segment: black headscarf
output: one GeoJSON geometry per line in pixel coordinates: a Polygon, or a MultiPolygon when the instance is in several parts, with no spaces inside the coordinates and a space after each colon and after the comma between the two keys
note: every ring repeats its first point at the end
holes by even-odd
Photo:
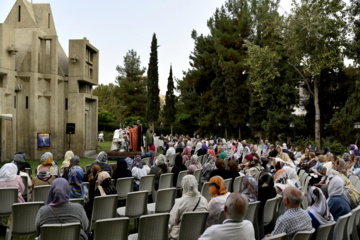
{"type": "Polygon", "coordinates": [[[258,188],[258,201],[260,201],[260,204],[258,212],[258,219],[262,220],[261,219],[263,218],[263,214],[264,206],[267,200],[272,198],[276,197],[277,194],[275,189],[274,186],[274,179],[272,175],[268,173],[264,173],[262,177],[260,178],[258,188]]]}
{"type": "Polygon", "coordinates": [[[128,166],[125,160],[123,159],[119,159],[117,162],[117,167],[112,177],[115,181],[115,185],[116,183],[118,178],[132,177],[130,176],[132,176],[131,172],[128,168],[128,166]]]}
{"type": "Polygon", "coordinates": [[[171,172],[174,173],[173,182],[173,186],[176,187],[177,181],[178,176],[180,171],[182,171],[187,170],[186,166],[182,163],[182,156],[179,154],[177,154],[175,158],[175,165],[173,167],[171,172]]]}

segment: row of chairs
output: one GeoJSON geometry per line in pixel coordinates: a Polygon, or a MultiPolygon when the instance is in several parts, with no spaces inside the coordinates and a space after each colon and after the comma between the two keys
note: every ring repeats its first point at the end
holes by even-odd
{"type": "MultiPolygon", "coordinates": [[[[94,231],[94,240],[102,239],[107,240],[127,239],[132,240],[147,240],[149,239],[168,240],[168,225],[170,214],[168,213],[162,213],[151,215],[141,216],[139,222],[139,229],[138,233],[128,235],[128,228],[130,220],[128,217],[114,218],[98,220],[96,221],[94,231]]],[[[179,240],[196,239],[200,236],[205,229],[208,212],[188,212],[183,214],[179,235],[179,240]]],[[[79,240],[81,226],[80,223],[69,223],[67,224],[46,224],[41,227],[41,237],[45,239],[60,240],[60,239],[75,240],[79,240]]]]}

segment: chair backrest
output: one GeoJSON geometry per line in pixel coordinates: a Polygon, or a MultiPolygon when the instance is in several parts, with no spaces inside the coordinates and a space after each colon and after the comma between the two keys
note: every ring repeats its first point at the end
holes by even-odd
{"type": "Polygon", "coordinates": [[[229,179],[225,179],[224,182],[226,188],[228,192],[231,192],[231,188],[232,178],[227,178],[229,179]]]}
{"type": "Polygon", "coordinates": [[[240,193],[242,192],[242,188],[241,190],[242,186],[243,176],[238,176],[240,177],[236,177],[234,180],[233,188],[233,192],[237,192],[240,193]]]}
{"type": "Polygon", "coordinates": [[[142,159],[144,161],[145,165],[150,166],[151,157],[147,157],[142,159]]]}
{"type": "Polygon", "coordinates": [[[225,165],[225,169],[228,170],[228,164],[229,160],[230,159],[226,158],[224,160],[225,165]]]}
{"type": "Polygon", "coordinates": [[[148,191],[148,194],[152,194],[153,189],[154,187],[155,175],[146,175],[141,177],[139,187],[139,191],[148,191]]]}
{"type": "Polygon", "coordinates": [[[84,186],[85,186],[88,191],[89,191],[90,187],[90,183],[88,182],[82,182],[84,186]]]}
{"type": "Polygon", "coordinates": [[[168,158],[170,166],[173,166],[175,163],[175,159],[176,155],[170,155],[172,156],[168,156],[170,157],[168,158]]]}
{"type": "Polygon", "coordinates": [[[193,212],[185,212],[182,217],[181,223],[180,225],[179,240],[187,240],[198,239],[199,236],[204,232],[206,225],[207,218],[209,213],[205,211],[197,211],[193,212]]]}
{"type": "Polygon", "coordinates": [[[32,169],[30,168],[25,168],[25,172],[29,175],[30,178],[32,178],[32,169]]]}
{"type": "Polygon", "coordinates": [[[27,197],[27,194],[28,190],[27,192],[28,188],[28,181],[26,180],[28,180],[27,176],[21,176],[24,186],[24,192],[22,193],[22,197],[23,196],[27,197]]]}
{"type": "Polygon", "coordinates": [[[0,216],[10,216],[10,215],[12,211],[12,206],[13,204],[18,202],[18,189],[16,188],[0,188],[0,216]]]}
{"type": "Polygon", "coordinates": [[[352,183],[355,187],[357,181],[359,181],[359,178],[358,177],[354,175],[350,175],[349,178],[349,179],[352,183]]]}
{"type": "Polygon", "coordinates": [[[137,218],[141,216],[142,215],[146,214],[147,210],[148,195],[148,191],[137,191],[139,192],[134,192],[128,193],[126,202],[125,215],[126,216],[130,218],[137,218]]]}
{"type": "Polygon", "coordinates": [[[264,206],[263,217],[264,222],[264,226],[265,226],[272,222],[275,217],[276,217],[276,213],[277,205],[279,201],[279,197],[277,196],[275,197],[267,200],[264,206]]]}
{"type": "Polygon", "coordinates": [[[333,239],[334,240],[338,240],[347,239],[347,229],[346,227],[349,220],[352,214],[351,212],[349,213],[338,218],[338,219],[334,228],[333,239]]]}
{"type": "Polygon", "coordinates": [[[311,178],[311,177],[306,175],[305,182],[304,180],[304,185],[302,185],[302,189],[303,193],[307,193],[308,192],[308,188],[309,182],[311,178]]]}
{"type": "Polygon", "coordinates": [[[168,213],[159,213],[161,214],[156,214],[141,216],[140,219],[138,235],[138,240],[161,239],[168,239],[168,225],[170,214],[168,213]]]}
{"type": "Polygon", "coordinates": [[[159,185],[158,189],[172,188],[170,187],[172,187],[173,179],[174,174],[172,173],[163,173],[165,174],[161,174],[160,177],[159,181],[159,185]]]}
{"type": "Polygon", "coordinates": [[[209,190],[209,182],[205,182],[202,187],[201,194],[203,196],[208,200],[210,199],[209,190]]]}
{"type": "Polygon", "coordinates": [[[360,180],[356,182],[355,185],[356,190],[360,193],[360,180]]]}
{"type": "Polygon", "coordinates": [[[133,188],[134,178],[132,177],[127,177],[125,178],[119,178],[117,179],[116,188],[118,196],[118,199],[126,199],[127,194],[130,192],[132,192],[133,188]]]}
{"type": "Polygon", "coordinates": [[[312,235],[314,234],[315,230],[313,227],[310,231],[300,231],[296,232],[292,239],[293,240],[311,240],[312,235]]]}
{"type": "Polygon", "coordinates": [[[185,171],[180,171],[178,175],[177,182],[177,186],[175,187],[179,188],[182,188],[181,182],[184,176],[186,176],[188,174],[188,170],[183,170],[185,171]]]}
{"type": "Polygon", "coordinates": [[[74,223],[56,224],[45,224],[41,226],[41,230],[40,235],[41,235],[41,239],[62,240],[64,239],[69,240],[76,240],[80,239],[80,236],[81,224],[78,222],[74,223]]]}
{"type": "Polygon", "coordinates": [[[352,214],[355,215],[355,218],[353,226],[352,235],[352,239],[357,239],[358,233],[358,226],[360,222],[359,223],[360,211],[360,205],[359,205],[354,209],[352,210],[352,214]]]}
{"type": "Polygon", "coordinates": [[[157,191],[157,197],[155,205],[155,213],[163,213],[170,212],[175,202],[176,192],[176,188],[169,188],[167,189],[161,189],[157,191]]]}
{"type": "Polygon", "coordinates": [[[333,232],[336,223],[334,220],[334,222],[327,224],[320,225],[317,230],[316,235],[316,240],[332,240],[333,232]]]}
{"type": "Polygon", "coordinates": [[[45,185],[43,186],[38,186],[34,187],[33,191],[34,201],[41,201],[45,203],[46,204],[47,202],[50,190],[51,185],[45,185]]]}
{"type": "MultiPolygon", "coordinates": [[[[287,209],[285,205],[282,200],[280,201],[279,202],[277,215],[278,217],[286,212],[287,209]]],[[[280,195],[279,198],[281,198],[280,195]]]]}
{"type": "Polygon", "coordinates": [[[89,168],[90,170],[91,164],[87,164],[89,165],[86,165],[86,172],[88,172],[89,168]]]}
{"type": "Polygon", "coordinates": [[[112,218],[116,217],[116,212],[118,196],[114,194],[113,195],[99,196],[95,197],[94,200],[92,213],[91,220],[89,223],[89,231],[91,228],[92,224],[93,224],[98,220],[103,219],[112,218]]]}
{"type": "Polygon", "coordinates": [[[43,205],[44,207],[44,202],[29,202],[27,203],[17,203],[13,204],[12,209],[12,217],[9,232],[9,238],[7,239],[11,239],[11,236],[30,236],[36,234],[36,229],[35,224],[36,216],[39,210],[43,205]]]}
{"type": "Polygon", "coordinates": [[[81,205],[84,205],[84,200],[86,199],[82,198],[72,198],[71,197],[70,202],[75,203],[77,203],[81,205]]]}
{"type": "Polygon", "coordinates": [[[185,166],[188,168],[190,165],[191,161],[189,160],[185,162],[185,166]]]}
{"type": "Polygon", "coordinates": [[[257,223],[258,210],[260,205],[260,201],[255,201],[257,202],[253,202],[249,203],[247,211],[245,217],[243,218],[250,221],[254,224],[256,221],[257,223]]]}
{"type": "MultiPolygon", "coordinates": [[[[360,206],[358,206],[350,212],[352,213],[352,214],[348,221],[347,226],[347,238],[345,239],[352,240],[349,238],[351,238],[350,236],[352,235],[354,228],[355,223],[357,219],[357,211],[359,211],[359,208],[360,206]]],[[[355,227],[357,227],[356,225],[355,227]]]]}
{"type": "Polygon", "coordinates": [[[128,235],[128,229],[129,223],[130,221],[128,217],[122,217],[120,218],[112,218],[97,220],[95,223],[94,236],[93,240],[110,240],[127,239],[128,235]]]}
{"type": "Polygon", "coordinates": [[[195,169],[194,175],[199,185],[200,183],[201,185],[201,181],[202,169],[197,169],[196,171],[195,169]]]}
{"type": "Polygon", "coordinates": [[[263,240],[286,240],[286,235],[287,237],[286,233],[282,233],[280,234],[268,237],[263,238],[263,240]]]}
{"type": "Polygon", "coordinates": [[[217,224],[222,224],[223,222],[226,218],[226,216],[224,210],[223,210],[219,213],[217,221],[217,224]]]}

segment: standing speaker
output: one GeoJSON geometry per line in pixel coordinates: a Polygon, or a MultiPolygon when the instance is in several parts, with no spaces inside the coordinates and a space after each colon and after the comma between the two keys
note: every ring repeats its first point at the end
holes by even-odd
{"type": "Polygon", "coordinates": [[[66,134],[75,134],[75,123],[67,123],[66,128],[66,134]]]}

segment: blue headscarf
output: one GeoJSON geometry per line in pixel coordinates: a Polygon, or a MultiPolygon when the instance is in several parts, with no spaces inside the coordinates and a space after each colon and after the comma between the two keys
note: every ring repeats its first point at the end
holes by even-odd
{"type": "Polygon", "coordinates": [[[68,181],[70,185],[70,198],[83,198],[86,192],[86,188],[83,184],[82,182],[83,176],[83,170],[80,168],[75,168],[77,169],[72,169],[72,170],[69,175],[68,180],[68,181]]]}

